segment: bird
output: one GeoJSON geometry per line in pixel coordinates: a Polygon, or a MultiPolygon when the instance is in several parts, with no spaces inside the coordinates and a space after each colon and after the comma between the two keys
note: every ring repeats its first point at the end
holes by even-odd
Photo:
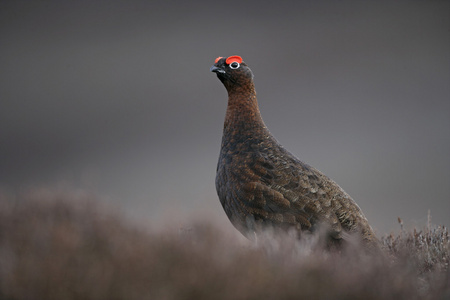
{"type": "Polygon", "coordinates": [[[294,230],[299,237],[321,231],[327,245],[341,245],[353,237],[357,237],[359,242],[369,248],[377,248],[378,240],[362,211],[352,198],[335,182],[315,168],[303,162],[284,148],[274,137],[265,125],[259,109],[255,88],[253,72],[240,56],[235,55],[227,57],[217,57],[210,69],[218,78],[227,90],[228,100],[223,130],[220,153],[217,166],[215,182],[218,197],[227,216],[236,229],[249,239],[259,236],[267,228],[275,228],[283,230],[294,230]]]}

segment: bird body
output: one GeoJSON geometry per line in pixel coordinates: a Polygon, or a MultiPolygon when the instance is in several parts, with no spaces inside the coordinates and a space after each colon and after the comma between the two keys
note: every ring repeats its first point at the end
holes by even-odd
{"type": "Polygon", "coordinates": [[[358,236],[367,244],[375,243],[376,239],[368,222],[361,210],[348,194],[329,178],[314,168],[302,162],[289,152],[274,138],[265,125],[259,111],[252,72],[239,56],[233,56],[226,58],[218,57],[211,68],[228,91],[228,103],[224,125],[221,147],[216,176],[216,188],[221,203],[229,219],[238,230],[248,237],[257,234],[267,226],[286,229],[294,229],[299,233],[314,232],[321,226],[325,229],[330,242],[341,242],[349,233],[358,236]]]}

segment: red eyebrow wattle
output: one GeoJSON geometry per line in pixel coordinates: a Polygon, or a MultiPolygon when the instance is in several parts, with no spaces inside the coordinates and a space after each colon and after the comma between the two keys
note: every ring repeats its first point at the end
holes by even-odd
{"type": "Polygon", "coordinates": [[[242,59],[240,56],[231,56],[226,59],[226,64],[228,64],[228,65],[234,62],[236,62],[240,64],[240,62],[241,64],[243,60],[242,59]]]}

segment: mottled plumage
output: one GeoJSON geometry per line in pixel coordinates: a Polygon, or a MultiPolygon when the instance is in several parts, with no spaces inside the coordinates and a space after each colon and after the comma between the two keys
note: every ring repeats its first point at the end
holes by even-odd
{"type": "Polygon", "coordinates": [[[224,85],[228,92],[228,105],[225,119],[221,149],[216,173],[216,188],[221,203],[227,215],[235,227],[248,237],[258,233],[264,226],[273,226],[277,228],[295,228],[300,234],[306,231],[311,232],[324,227],[330,242],[339,244],[351,233],[360,237],[367,244],[376,244],[376,238],[359,206],[336,183],[314,168],[302,162],[284,148],[271,134],[262,120],[258,106],[252,72],[238,55],[226,58],[218,58],[211,69],[224,85]]]}

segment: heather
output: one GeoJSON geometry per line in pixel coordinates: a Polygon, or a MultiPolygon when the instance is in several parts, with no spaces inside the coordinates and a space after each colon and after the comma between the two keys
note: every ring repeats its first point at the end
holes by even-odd
{"type": "Polygon", "coordinates": [[[156,229],[130,220],[121,214],[100,204],[94,197],[76,197],[68,194],[34,193],[23,196],[13,197],[5,196],[0,199],[0,299],[223,299],[446,299],[450,298],[449,247],[449,235],[447,227],[430,224],[424,227],[407,230],[399,226],[398,233],[386,234],[381,239],[384,255],[370,254],[356,246],[330,252],[322,248],[313,235],[298,242],[288,233],[272,232],[254,242],[243,239],[233,227],[221,228],[213,221],[197,220],[177,229],[170,225],[156,229]]]}

